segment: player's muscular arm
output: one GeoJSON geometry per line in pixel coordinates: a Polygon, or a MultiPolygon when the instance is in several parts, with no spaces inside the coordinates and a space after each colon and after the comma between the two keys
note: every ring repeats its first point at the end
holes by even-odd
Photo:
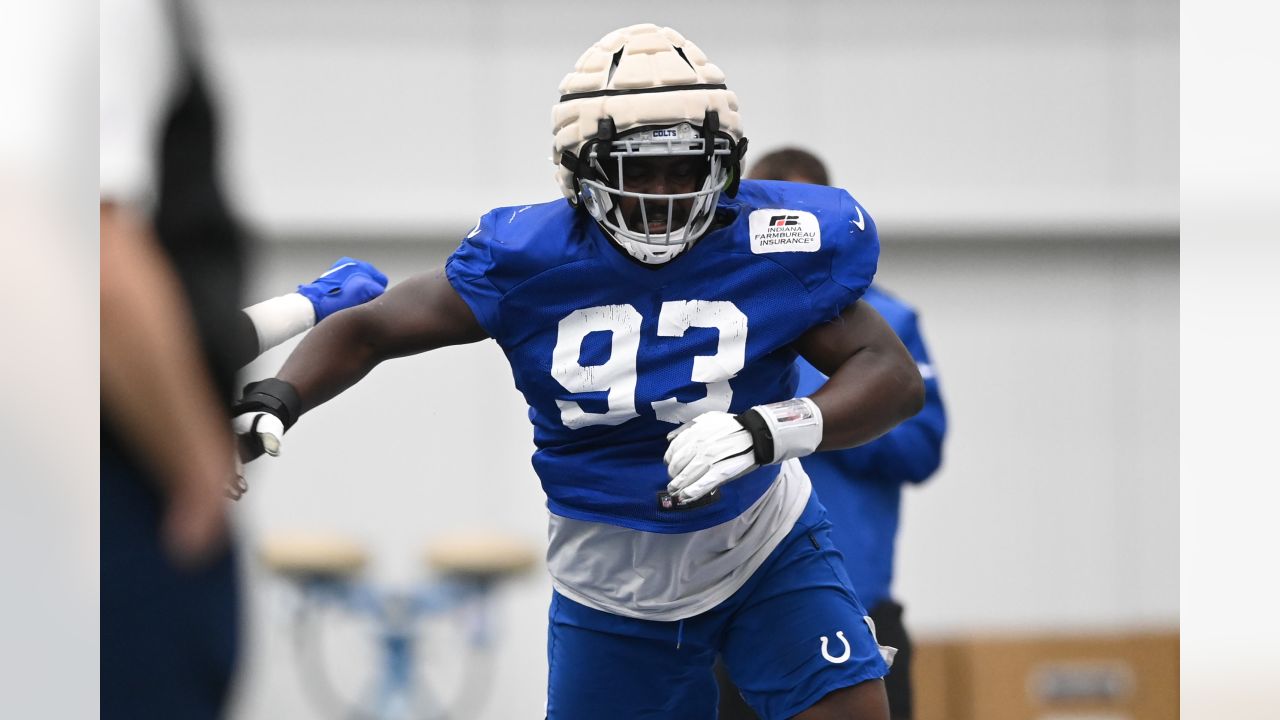
{"type": "Polygon", "coordinates": [[[844,310],[836,320],[811,329],[797,341],[796,348],[804,358],[830,378],[811,398],[821,411],[823,420],[823,438],[817,449],[821,451],[849,447],[869,442],[920,411],[924,401],[924,386],[915,362],[903,344],[878,312],[865,302],[858,302],[844,310]]]}
{"type": "Polygon", "coordinates": [[[332,316],[314,328],[285,362],[277,376],[297,389],[303,411],[316,407],[354,384],[382,361],[443,347],[480,341],[488,337],[470,309],[453,288],[441,269],[413,277],[393,287],[378,299],[332,316]]]}

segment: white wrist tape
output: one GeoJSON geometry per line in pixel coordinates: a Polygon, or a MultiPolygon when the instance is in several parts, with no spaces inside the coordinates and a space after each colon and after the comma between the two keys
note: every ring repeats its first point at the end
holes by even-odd
{"type": "MultiPolygon", "coordinates": [[[[823,422],[821,412],[815,403],[808,398],[797,398],[790,400],[758,406],[751,408],[763,421],[772,442],[772,455],[764,464],[776,464],[788,459],[806,456],[814,452],[823,438],[823,422]]],[[[766,459],[757,454],[758,460],[766,459]]]]}
{"type": "Polygon", "coordinates": [[[298,293],[291,293],[261,302],[243,310],[253,322],[258,338],[260,353],[265,351],[314,326],[315,322],[315,310],[310,300],[298,293]]]}

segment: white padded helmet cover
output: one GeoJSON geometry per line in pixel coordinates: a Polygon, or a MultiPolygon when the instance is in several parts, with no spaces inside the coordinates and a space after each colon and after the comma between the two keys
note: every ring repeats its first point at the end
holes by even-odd
{"type": "MultiPolygon", "coordinates": [[[[611,32],[586,51],[577,61],[574,68],[559,84],[560,95],[609,90],[638,89],[703,84],[724,84],[724,73],[708,60],[701,50],[673,29],[650,24],[637,24],[611,32]],[[621,49],[622,54],[610,77],[614,56],[621,49]]],[[[717,111],[721,130],[738,141],[743,138],[736,94],[726,89],[695,89],[653,93],[588,97],[559,102],[553,106],[553,163],[557,164],[556,179],[566,197],[576,202],[572,173],[560,164],[561,153],[567,150],[578,154],[585,142],[595,137],[600,117],[612,117],[619,136],[636,127],[686,122],[700,126],[708,109],[717,111]]]]}

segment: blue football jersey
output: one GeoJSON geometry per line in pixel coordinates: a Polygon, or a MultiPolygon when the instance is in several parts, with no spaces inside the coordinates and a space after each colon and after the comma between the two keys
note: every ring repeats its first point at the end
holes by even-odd
{"type": "Polygon", "coordinates": [[[532,461],[554,513],[574,519],[604,522],[639,530],[670,533],[700,530],[734,518],[763,495],[779,468],[767,465],[722,487],[711,502],[680,509],[663,509],[658,499],[669,480],[663,458],[670,430],[708,410],[739,413],[753,406],[793,398],[797,383],[792,343],[811,327],[831,320],[861,296],[874,277],[880,247],[872,218],[843,189],[779,182],[743,181],[735,198],[722,197],[714,228],[676,259],[658,267],[639,263],[617,248],[587,214],[564,201],[495,209],[484,216],[446,263],[446,277],[508,357],[516,385],[529,404],[536,450],[532,461]]]}

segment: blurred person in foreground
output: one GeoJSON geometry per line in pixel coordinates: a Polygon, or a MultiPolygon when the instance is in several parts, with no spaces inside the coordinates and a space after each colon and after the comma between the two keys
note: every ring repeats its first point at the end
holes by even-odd
{"type": "Polygon", "coordinates": [[[235,371],[262,351],[337,310],[380,295],[387,279],[365,263],[344,258],[322,277],[294,292],[241,311],[242,236],[218,186],[214,114],[177,5],[145,0],[104,0],[101,7],[100,175],[101,306],[100,565],[101,717],[135,720],[220,718],[232,674],[238,635],[238,591],[234,556],[228,543],[224,494],[238,492],[235,453],[228,411],[235,371]]]}
{"type": "MultiPolygon", "coordinates": [[[[947,421],[936,374],[920,329],[915,310],[874,283],[866,291],[862,299],[878,310],[914,357],[924,381],[926,396],[924,409],[876,440],[854,448],[816,453],[800,460],[832,520],[832,537],[860,599],[867,605],[879,639],[898,650],[885,682],[892,720],[912,719],[911,644],[903,622],[903,607],[890,594],[902,485],[923,483],[939,469],[947,421]]],[[[753,164],[746,176],[752,179],[830,185],[827,169],[818,157],[802,149],[786,148],[766,154],[753,164]]],[[[721,684],[721,720],[746,720],[754,717],[720,663],[716,672],[721,684]]],[[[802,396],[813,392],[828,379],[802,357],[795,360],[800,377],[797,393],[802,396]]]]}
{"type": "MultiPolygon", "coordinates": [[[[554,157],[562,199],[495,209],[480,219],[442,269],[403,281],[376,301],[333,317],[306,337],[275,377],[247,385],[236,422],[259,452],[277,453],[282,434],[303,415],[352,386],[383,361],[492,337],[507,355],[516,384],[529,404],[536,448],[532,462],[549,500],[548,568],[555,588],[548,616],[548,718],[712,718],[718,705],[713,662],[719,653],[754,708],[766,718],[888,718],[883,681],[893,650],[880,646],[831,542],[826,515],[797,459],[814,451],[867,443],[918,411],[925,393],[915,362],[886,323],[861,297],[875,273],[879,245],[873,220],[846,191],[822,186],[738,181],[745,145],[736,98],[699,48],[672,29],[644,23],[611,32],[587,50],[561,83],[553,111],[554,157]],[[809,397],[795,398],[798,353],[828,374],[831,380],[809,397]]],[[[458,451],[454,440],[427,438],[436,453],[458,451]]]]}

